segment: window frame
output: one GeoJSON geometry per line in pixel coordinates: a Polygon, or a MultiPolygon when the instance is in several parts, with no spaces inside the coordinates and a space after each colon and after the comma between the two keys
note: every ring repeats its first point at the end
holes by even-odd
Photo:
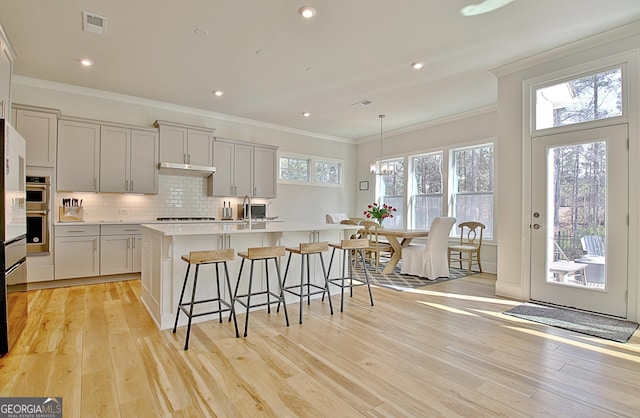
{"type": "Polygon", "coordinates": [[[335,158],[286,152],[278,153],[277,159],[278,171],[278,184],[289,185],[298,185],[322,187],[330,187],[339,188],[344,187],[344,175],[345,165],[344,160],[335,158]],[[306,181],[300,180],[281,179],[280,164],[282,158],[291,159],[304,160],[308,161],[308,178],[306,181]],[[339,183],[334,183],[320,182],[316,181],[316,162],[334,163],[339,165],[339,183]]]}

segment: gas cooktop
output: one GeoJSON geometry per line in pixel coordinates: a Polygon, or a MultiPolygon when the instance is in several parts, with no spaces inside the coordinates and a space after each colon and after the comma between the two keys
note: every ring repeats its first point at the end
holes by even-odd
{"type": "Polygon", "coordinates": [[[157,220],[160,221],[213,221],[216,219],[213,217],[158,217],[157,220]]]}

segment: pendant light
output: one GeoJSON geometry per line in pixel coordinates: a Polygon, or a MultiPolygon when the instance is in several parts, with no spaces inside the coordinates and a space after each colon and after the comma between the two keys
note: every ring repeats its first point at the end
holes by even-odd
{"type": "Polygon", "coordinates": [[[394,170],[394,165],[391,163],[382,162],[382,156],[383,134],[383,120],[385,117],[385,115],[379,115],[380,121],[380,158],[381,164],[380,162],[379,173],[378,170],[377,164],[378,163],[374,162],[370,164],[370,170],[371,174],[377,175],[381,175],[392,174],[394,170]]]}

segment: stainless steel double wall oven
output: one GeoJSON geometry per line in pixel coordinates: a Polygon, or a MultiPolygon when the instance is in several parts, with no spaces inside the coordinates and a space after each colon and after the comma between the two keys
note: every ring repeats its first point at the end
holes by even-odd
{"type": "Polygon", "coordinates": [[[50,205],[50,189],[51,185],[49,176],[26,176],[26,194],[27,206],[26,210],[27,224],[27,252],[31,254],[38,253],[46,253],[50,251],[50,224],[49,219],[51,210],[50,205]]]}

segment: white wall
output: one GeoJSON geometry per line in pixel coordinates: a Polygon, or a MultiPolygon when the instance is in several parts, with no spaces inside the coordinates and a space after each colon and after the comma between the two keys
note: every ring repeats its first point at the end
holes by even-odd
{"type": "MultiPolygon", "coordinates": [[[[345,160],[344,187],[332,187],[279,185],[277,199],[270,201],[270,214],[289,220],[310,220],[324,222],[326,212],[334,212],[338,208],[350,213],[356,205],[353,190],[355,171],[354,165],[356,148],[353,141],[338,138],[324,137],[313,134],[261,123],[228,117],[210,112],[126,96],[16,76],[14,80],[12,99],[14,103],[58,109],[62,115],[129,124],[144,127],[151,127],[155,120],[164,120],[204,127],[215,128],[215,137],[247,141],[279,147],[279,152],[289,152],[345,160]]],[[[114,194],[88,194],[84,198],[88,219],[97,220],[129,219],[133,220],[154,218],[158,216],[220,216],[222,199],[206,197],[203,179],[161,175],[159,185],[160,193],[155,196],[134,196],[114,194]],[[128,209],[126,214],[121,213],[123,208],[128,209]]],[[[56,200],[63,198],[61,193],[56,200]]]]}
{"type": "MultiPolygon", "coordinates": [[[[498,279],[496,287],[497,294],[525,300],[529,298],[530,277],[529,272],[529,211],[530,200],[527,195],[528,185],[527,128],[524,123],[524,83],[528,80],[552,74],[556,72],[621,54],[636,55],[640,44],[640,21],[600,35],[511,64],[495,70],[498,80],[498,151],[497,155],[498,175],[498,204],[496,220],[496,228],[500,244],[498,250],[498,279]]],[[[638,98],[640,91],[638,81],[637,62],[630,66],[629,83],[629,106],[630,112],[628,120],[630,131],[630,183],[632,187],[629,193],[630,208],[629,275],[629,295],[628,318],[636,321],[638,317],[640,297],[638,283],[638,260],[640,256],[638,245],[639,226],[638,195],[637,185],[640,179],[638,165],[640,154],[638,143],[638,98]]]]}

